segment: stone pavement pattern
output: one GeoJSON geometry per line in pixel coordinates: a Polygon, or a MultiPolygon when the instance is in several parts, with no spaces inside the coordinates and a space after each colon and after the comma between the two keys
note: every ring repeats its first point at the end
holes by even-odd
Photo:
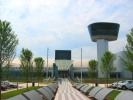
{"type": "Polygon", "coordinates": [[[71,84],[68,80],[69,79],[64,78],[62,81],[62,84],[59,84],[59,87],[54,100],[91,100],[88,98],[84,95],[74,88],[73,88],[71,84]]]}

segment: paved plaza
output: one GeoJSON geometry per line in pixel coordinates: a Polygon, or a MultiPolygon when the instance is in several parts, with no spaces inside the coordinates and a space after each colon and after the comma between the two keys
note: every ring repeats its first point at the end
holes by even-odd
{"type": "Polygon", "coordinates": [[[88,98],[84,95],[74,88],[73,88],[71,84],[68,80],[68,79],[65,78],[63,79],[61,85],[59,82],[59,87],[55,97],[55,100],[91,100],[88,98]]]}

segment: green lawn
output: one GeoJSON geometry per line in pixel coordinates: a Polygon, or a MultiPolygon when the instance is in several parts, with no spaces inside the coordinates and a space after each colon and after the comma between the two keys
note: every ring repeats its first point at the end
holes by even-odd
{"type": "Polygon", "coordinates": [[[114,100],[114,98],[122,91],[118,91],[116,90],[112,92],[108,97],[109,98],[112,100],[114,100]]]}
{"type": "MultiPolygon", "coordinates": [[[[21,94],[25,92],[27,92],[27,89],[25,88],[23,89],[21,89],[8,92],[4,93],[2,93],[2,99],[7,99],[17,95],[21,94]]],[[[43,87],[41,86],[39,87],[29,87],[28,90],[29,91],[32,90],[38,90],[36,89],[43,87]]]]}

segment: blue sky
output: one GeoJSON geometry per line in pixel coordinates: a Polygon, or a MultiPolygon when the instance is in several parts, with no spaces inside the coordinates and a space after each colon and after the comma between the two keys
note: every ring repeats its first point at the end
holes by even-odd
{"type": "MultiPolygon", "coordinates": [[[[20,52],[22,48],[27,48],[33,52],[34,56],[34,58],[37,57],[43,57],[46,61],[47,51],[47,47],[49,47],[50,48],[49,53],[49,61],[52,61],[48,64],[52,64],[54,58],[55,52],[55,50],[72,50],[72,59],[79,59],[80,62],[80,49],[81,47],[83,50],[83,58],[85,62],[84,66],[86,66],[88,60],[93,59],[97,59],[97,47],[96,43],[91,41],[89,33],[87,27],[90,24],[96,22],[110,22],[119,23],[120,25],[119,35],[117,41],[109,42],[109,50],[114,53],[116,53],[122,51],[126,43],[126,34],[128,34],[130,29],[133,28],[133,0],[77,0],[0,0],[0,19],[10,21],[13,29],[18,36],[19,42],[17,49],[16,63],[17,62],[18,62],[17,58],[19,57],[20,52]]],[[[78,60],[74,62],[79,63],[78,60]]],[[[74,66],[78,66],[78,64],[76,65],[74,66]]]]}

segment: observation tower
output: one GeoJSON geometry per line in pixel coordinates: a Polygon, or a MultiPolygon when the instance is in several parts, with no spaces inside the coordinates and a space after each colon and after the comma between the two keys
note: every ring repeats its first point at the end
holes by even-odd
{"type": "Polygon", "coordinates": [[[96,22],[98,23],[93,23],[89,25],[88,24],[88,28],[90,35],[91,39],[93,42],[97,42],[97,52],[98,68],[98,78],[103,78],[103,76],[100,69],[101,59],[101,58],[106,51],[108,51],[108,41],[113,41],[117,40],[119,29],[120,25],[116,23],[102,22],[96,22]]]}

